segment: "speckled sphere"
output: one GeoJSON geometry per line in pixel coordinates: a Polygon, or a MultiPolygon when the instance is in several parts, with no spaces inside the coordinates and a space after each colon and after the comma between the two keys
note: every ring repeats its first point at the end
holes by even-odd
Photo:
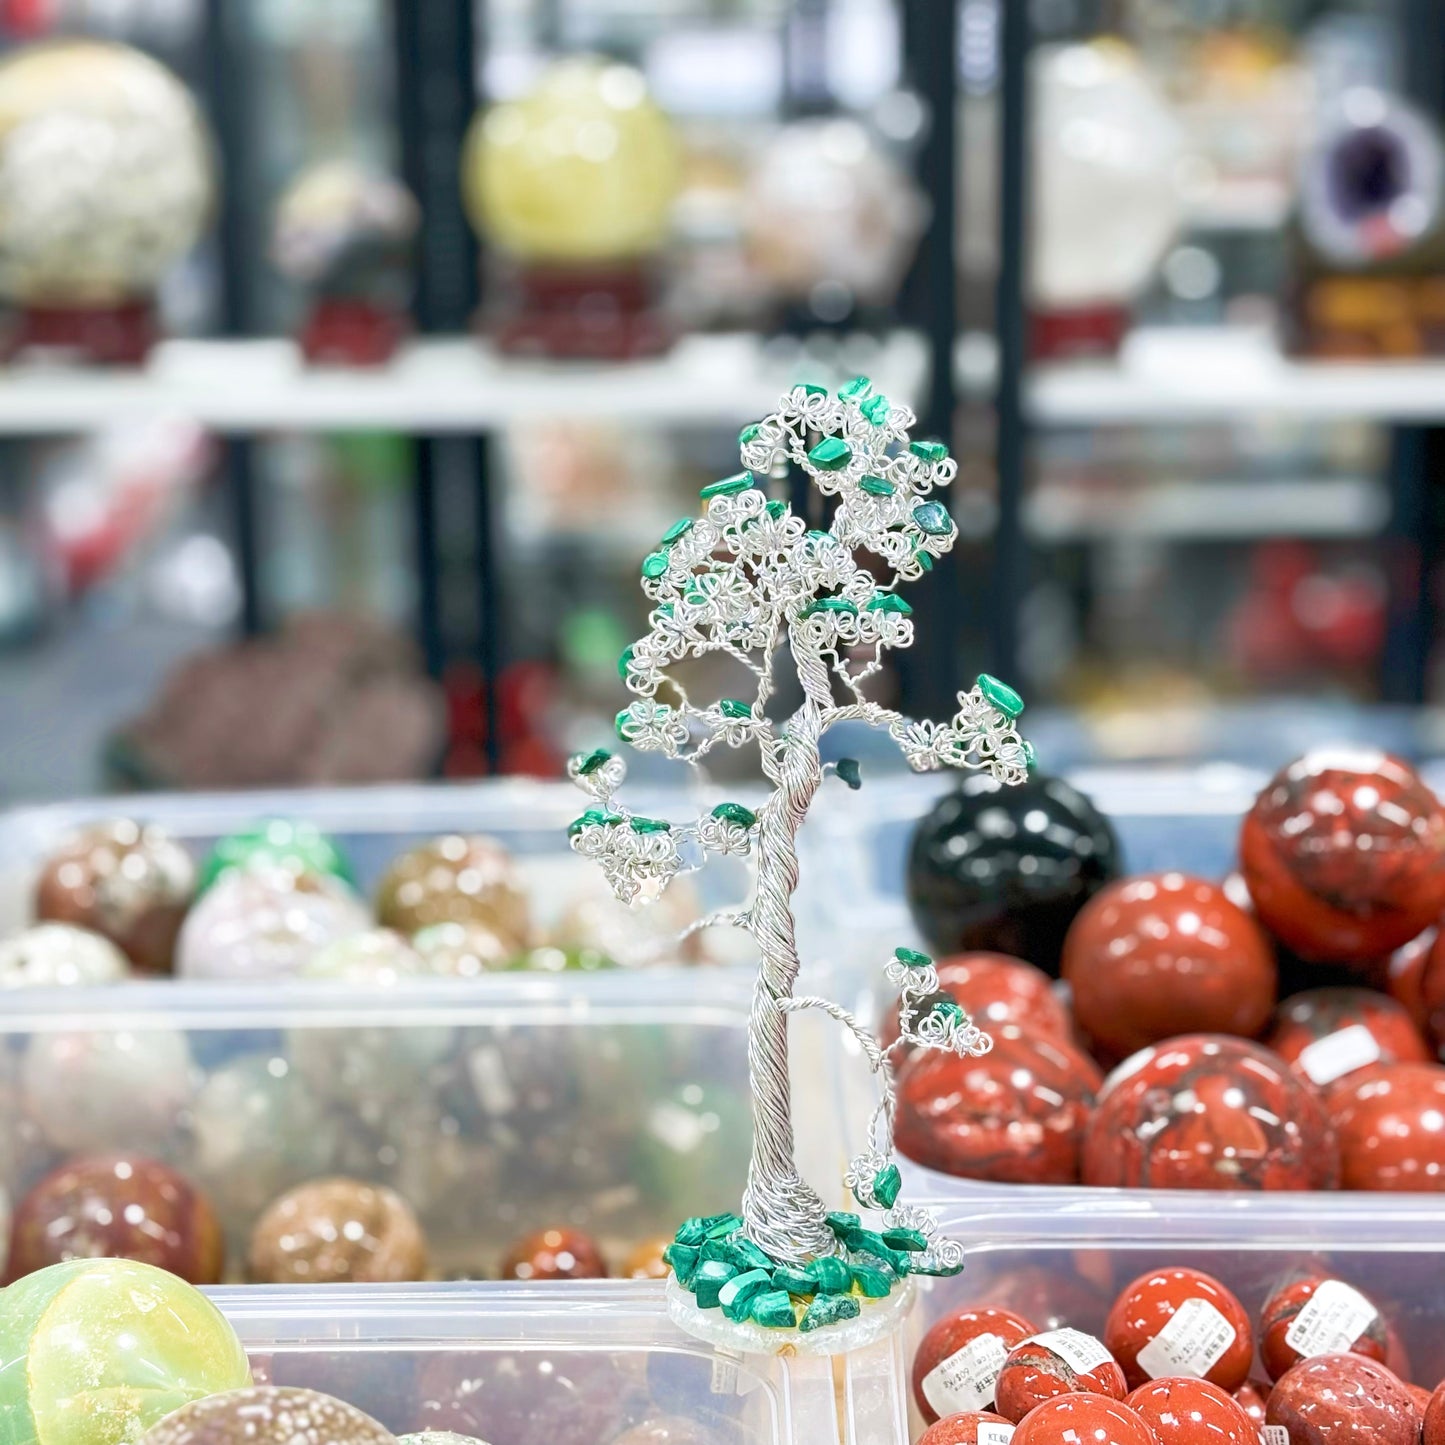
{"type": "Polygon", "coordinates": [[[12,1280],[66,1260],[113,1257],[134,1260],[167,1270],[196,1285],[219,1284],[224,1261],[224,1245],[219,1223],[209,1201],[195,1186],[171,1167],[140,1156],[92,1156],[69,1161],[34,1185],[22,1199],[12,1221],[7,1276],[12,1280]]]}
{"type": "Polygon", "coordinates": [[[143,1438],[140,1445],[302,1445],[395,1445],[395,1437],[374,1419],[341,1400],[312,1390],[280,1386],[260,1385],[212,1396],[189,1404],[153,1427],[143,1438]]]}
{"type": "Polygon", "coordinates": [[[1262,923],[1304,959],[1357,965],[1382,958],[1417,935],[1445,911],[1445,808],[1409,764],[1375,749],[1312,752],[1285,768],[1264,788],[1246,818],[1240,836],[1240,865],[1262,923]]]}
{"type": "Polygon", "coordinates": [[[1259,1317],[1259,1355],[1271,1380],[1277,1380],[1303,1358],[1322,1354],[1355,1353],[1387,1364],[1389,1351],[1388,1326],[1381,1312],[1366,1296],[1346,1283],[1309,1273],[1289,1281],[1272,1292],[1259,1317]],[[1300,1347],[1289,1341],[1293,1332],[1300,1347]]]}
{"type": "Polygon", "coordinates": [[[36,1445],[131,1445],[156,1422],[198,1398],[248,1386],[252,1377],[246,1355],[231,1325],[199,1291],[170,1273],[138,1262],[109,1260],[71,1260],[28,1276],[5,1289],[0,1319],[0,1415],[6,1439],[36,1445]]]}
{"type": "Polygon", "coordinates": [[[1255,921],[1231,902],[1218,885],[1176,871],[1123,879],[1102,889],[1081,909],[1064,941],[1062,975],[1070,987],[1075,1018],[1083,1032],[1102,1054],[1116,1061],[1162,1039],[1191,1031],[1254,1037],[1265,1027],[1275,1001],[1277,978],[1272,948],[1255,921]]]}
{"type": "Polygon", "coordinates": [[[42,923],[23,930],[0,942],[0,988],[23,988],[82,987],[119,982],[130,975],[130,966],[124,954],[108,939],[88,929],[68,924],[42,923]]]}
{"type": "Polygon", "coordinates": [[[1082,1179],[1089,1185],[1174,1189],[1259,1190],[1303,1190],[1335,1187],[1338,1177],[1338,1151],[1333,1130],[1316,1092],[1270,1052],[1244,1040],[1212,1035],[1191,1035],[1156,1044],[1123,1062],[1104,1083],[1082,1147],[1082,1179]]]}
{"type": "Polygon", "coordinates": [[[377,891],[376,910],[379,923],[409,936],[429,926],[446,922],[476,922],[490,928],[517,951],[528,941],[529,925],[527,896],[510,855],[500,843],[483,836],[446,835],[413,849],[396,859],[383,877],[377,891]]]}
{"type": "Polygon", "coordinates": [[[1053,1331],[1020,1343],[1010,1351],[996,1381],[996,1409],[1015,1424],[1046,1399],[1073,1392],[1085,1392],[1122,1400],[1126,1392],[1124,1373],[1099,1341],[1076,1330],[1053,1331]]]}
{"type": "MultiPolygon", "coordinates": [[[[1072,1044],[1073,1034],[1067,1009],[1048,974],[1023,961],[998,953],[980,952],[953,955],[935,962],[941,990],[961,1005],[979,1027],[990,1033],[999,1026],[1010,1023],[1045,1032],[1072,1044]]],[[[889,1047],[899,1036],[898,1005],[896,999],[885,1011],[878,1030],[880,1043],[889,1047]]]]}
{"type": "Polygon", "coordinates": [[[233,870],[258,868],[264,871],[280,870],[298,879],[308,875],[325,875],[333,877],[351,888],[356,886],[355,875],[347,859],[331,838],[309,822],[289,819],[269,819],[220,838],[202,863],[198,873],[198,891],[203,892],[225,874],[233,870]]]}
{"type": "Polygon", "coordinates": [[[503,1279],[546,1280],[605,1278],[609,1271],[597,1243],[582,1231],[568,1228],[546,1228],[515,1241],[506,1251],[501,1262],[499,1272],[503,1279]]]}
{"type": "Polygon", "coordinates": [[[1124,1403],[1133,1410],[1151,1427],[1160,1445],[1258,1445],[1260,1433],[1257,1425],[1235,1399],[1212,1383],[1202,1379],[1174,1377],[1154,1380],[1130,1393],[1124,1403]]]}
{"type": "Polygon", "coordinates": [[[1292,1445],[1416,1445],[1421,1435],[1421,1421],[1415,1402],[1401,1381],[1383,1365],[1353,1353],[1316,1356],[1299,1362],[1277,1382],[1267,1404],[1266,1423],[1286,1427],[1292,1445]]]}
{"type": "Polygon", "coordinates": [[[1206,1379],[1229,1393],[1239,1388],[1247,1377],[1254,1353],[1254,1338],[1248,1315],[1236,1296],[1215,1278],[1192,1268],[1172,1267],[1149,1272],[1136,1278],[1120,1293],[1105,1323],[1104,1342],[1121,1366],[1131,1389],[1136,1389],[1153,1379],[1189,1374],[1206,1379]]]}
{"type": "Polygon", "coordinates": [[[99,933],[119,947],[140,972],[170,973],[177,934],[194,891],[195,870],[187,852],[164,831],[126,818],[91,825],[71,838],[46,860],[35,888],[34,909],[37,920],[72,924],[99,933]]]}
{"type": "Polygon", "coordinates": [[[911,1384],[914,1400],[925,1422],[930,1424],[945,1415],[992,1408],[997,1376],[1010,1350],[1036,1332],[1033,1324],[1014,1312],[989,1306],[969,1307],[950,1312],[932,1324],[919,1344],[912,1365],[911,1384]]]}
{"type": "Polygon", "coordinates": [[[993,1048],[980,1059],[936,1051],[921,1051],[909,1059],[899,1075],[894,1143],[910,1159],[944,1173],[1003,1182],[1045,1184],[1077,1181],[1080,1145],[1101,1077],[1097,1065],[1073,1046],[1049,1034],[1005,1024],[993,1030],[993,1048]]]}
{"type": "Polygon", "coordinates": [[[1318,1088],[1326,1088],[1344,1076],[1373,1063],[1430,1062],[1433,1055],[1405,1008],[1386,995],[1364,988],[1323,988],[1296,994],[1280,1005],[1275,1026],[1266,1044],[1318,1088]]]}
{"type": "Polygon", "coordinates": [[[672,1242],[672,1236],[662,1235],[645,1240],[630,1251],[623,1263],[619,1277],[631,1279],[645,1278],[654,1279],[666,1279],[671,1271],[662,1253],[672,1242]]]}
{"type": "Polygon", "coordinates": [[[1034,773],[1022,785],[1005,787],[983,772],[968,775],[920,821],[911,842],[906,875],[908,900],[920,931],[938,955],[992,949],[1027,961],[1056,976],[1064,937],[1074,918],[1091,896],[1120,872],[1119,844],[1109,823],[1085,796],[1062,780],[1034,773]]]}
{"type": "Polygon", "coordinates": [[[1445,1189],[1445,1065],[1405,1063],[1373,1066],[1351,1074],[1332,1087],[1325,1101],[1339,1141],[1342,1188],[1355,1190],[1437,1192],[1445,1189]]]}
{"type": "Polygon", "coordinates": [[[257,866],[224,870],[193,905],[181,930],[176,951],[176,972],[183,977],[234,982],[268,981],[299,976],[321,949],[365,931],[370,925],[370,913],[346,884],[326,873],[294,873],[284,868],[257,866]]]}
{"type": "Polygon", "coordinates": [[[412,939],[412,945],[428,973],[441,976],[470,978],[507,969],[515,958],[515,951],[507,939],[488,926],[477,922],[452,922],[432,925],[417,932],[412,939]]]}
{"type": "Polygon", "coordinates": [[[281,1284],[364,1282],[414,1282],[426,1277],[427,1247],[423,1231],[409,1205],[390,1189],[340,1177],[304,1183],[277,1200],[255,1222],[248,1254],[248,1273],[253,1282],[281,1284]]]}
{"type": "Polygon", "coordinates": [[[1041,1404],[1016,1426],[1011,1445],[1117,1445],[1159,1445],[1157,1438],[1142,1418],[1119,1401],[1106,1396],[1084,1393],[1072,1393],[1055,1397],[1041,1404]]]}
{"type": "Polygon", "coordinates": [[[1005,1438],[1004,1431],[1011,1435],[1013,1427],[1003,1416],[987,1411],[973,1411],[951,1414],[930,1425],[918,1439],[917,1445],[992,1445],[993,1441],[1005,1438]],[[984,1432],[981,1427],[998,1425],[1002,1430],[984,1432]]]}
{"type": "Polygon", "coordinates": [[[90,1154],[122,1149],[166,1156],[175,1150],[194,1091],[196,1072],[186,1035],[168,1028],[129,1031],[37,1032],[31,1038],[21,1066],[21,1084],[26,1110],[46,1140],[59,1149],[90,1154]]]}

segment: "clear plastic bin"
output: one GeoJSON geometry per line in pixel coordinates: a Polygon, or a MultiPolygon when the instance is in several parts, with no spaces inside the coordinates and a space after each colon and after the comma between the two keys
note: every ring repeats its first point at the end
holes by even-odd
{"type": "MultiPolygon", "coordinates": [[[[929,1282],[907,1325],[909,1368],[918,1340],[934,1321],[948,1311],[979,1302],[1011,1307],[1041,1330],[1063,1323],[1098,1336],[1115,1296],[1137,1276],[1157,1267],[1189,1266],[1215,1276],[1239,1297],[1254,1324],[1271,1290],[1295,1270],[1321,1270],[1364,1291],[1395,1328],[1409,1363],[1394,1362],[1408,1378],[1432,1391],[1445,1375],[1445,1206],[1416,1199],[1396,1199],[1385,1212],[1368,1196],[1275,1196],[1268,1217],[1261,1217],[1246,1197],[1174,1195],[1160,1198],[1099,1198],[1049,1207],[1014,1203],[987,1217],[948,1199],[939,1200],[944,1228],[965,1241],[967,1260],[962,1276],[929,1282]]],[[[1250,1376],[1266,1379],[1257,1357],[1250,1376]]]]}
{"type": "Polygon", "coordinates": [[[213,1291],[213,1296],[241,1334],[258,1379],[320,1389],[349,1400],[395,1431],[453,1429],[501,1445],[621,1445],[631,1427],[664,1416],[694,1424],[698,1445],[903,1445],[907,1438],[902,1343],[899,1335],[833,1360],[823,1357],[732,1356],[693,1339],[668,1322],[661,1283],[596,1285],[577,1283],[288,1290],[259,1287],[213,1291]]]}

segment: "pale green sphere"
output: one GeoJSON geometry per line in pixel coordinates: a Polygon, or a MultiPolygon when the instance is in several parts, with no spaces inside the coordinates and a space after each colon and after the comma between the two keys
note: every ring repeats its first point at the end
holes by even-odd
{"type": "Polygon", "coordinates": [[[163,1270],[128,1260],[73,1260],[32,1273],[0,1292],[0,1441],[7,1445],[133,1445],[155,1422],[193,1400],[251,1384],[249,1361],[235,1332],[216,1307],[194,1287],[163,1270]]]}

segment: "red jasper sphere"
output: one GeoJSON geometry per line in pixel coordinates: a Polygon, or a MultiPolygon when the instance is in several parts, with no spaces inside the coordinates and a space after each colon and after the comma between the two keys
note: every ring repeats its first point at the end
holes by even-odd
{"type": "Polygon", "coordinates": [[[1416,1445],[1420,1438],[1421,1420],[1416,1403],[1402,1382],[1382,1364],[1355,1354],[1344,1353],[1304,1359],[1279,1378],[1267,1404],[1267,1423],[1287,1428],[1292,1445],[1416,1445]]]}
{"type": "Polygon", "coordinates": [[[980,1426],[995,1425],[1011,1428],[1003,1416],[986,1411],[956,1413],[943,1418],[930,1425],[919,1438],[915,1445],[980,1445],[980,1426]]]}
{"type": "Polygon", "coordinates": [[[1380,1062],[1429,1062],[1433,1056],[1405,1006],[1369,988],[1315,988],[1292,996],[1279,1006],[1276,1024],[1266,1044],[1312,1084],[1323,1089],[1355,1070],[1380,1062]]]}
{"type": "Polygon", "coordinates": [[[927,1424],[945,1415],[984,1410],[993,1405],[996,1377],[1010,1349],[1035,1333],[1033,1324],[1009,1310],[983,1306],[958,1309],[936,1321],[921,1340],[912,1365],[911,1384],[916,1403],[927,1424]]]}
{"type": "Polygon", "coordinates": [[[1422,1445],[1445,1445],[1445,1383],[1442,1383],[1431,1395],[1423,1417],[1422,1445]]]}
{"type": "Polygon", "coordinates": [[[515,1242],[508,1250],[501,1263],[500,1274],[503,1279],[545,1280],[606,1278],[608,1271],[601,1250],[590,1236],[579,1230],[568,1228],[549,1228],[538,1231],[515,1242]]]}
{"type": "Polygon", "coordinates": [[[1016,1423],[1038,1405],[1055,1396],[1073,1392],[1085,1392],[1122,1400],[1126,1392],[1123,1372],[1099,1341],[1081,1332],[1069,1329],[1048,1332],[1018,1345],[1011,1350],[996,1381],[996,1404],[999,1412],[1016,1423]]]}
{"type": "Polygon", "coordinates": [[[1232,1397],[1244,1410],[1257,1429],[1266,1423],[1266,1403],[1272,1387],[1269,1383],[1251,1378],[1233,1392],[1232,1397]]]}
{"type": "Polygon", "coordinates": [[[1158,1437],[1144,1420],[1121,1401],[1106,1396],[1086,1393],[1074,1393],[1056,1397],[1041,1404],[1021,1420],[1014,1433],[1011,1445],[1159,1445],[1158,1437]]]}
{"type": "Polygon", "coordinates": [[[1317,1094],[1274,1055],[1256,1044],[1217,1035],[1191,1035],[1156,1044],[1125,1061],[1107,1078],[1085,1136],[1081,1167],[1084,1184],[1107,1186],[1227,1190],[1303,1190],[1335,1187],[1338,1173],[1337,1149],[1329,1120],[1317,1094]]]}
{"type": "Polygon", "coordinates": [[[1074,1013],[1081,1029],[1103,1054],[1118,1060],[1156,1041],[1186,1032],[1207,1032],[1255,1037],[1266,1024],[1276,996],[1277,977],[1273,949],[1257,923],[1213,883],[1174,871],[1121,880],[1104,888],[1079,913],[1066,938],[1062,958],[1063,977],[1071,987],[1074,1013]]]}
{"type": "Polygon", "coordinates": [[[1360,963],[1380,959],[1413,938],[1445,911],[1445,808],[1408,763],[1373,749],[1349,749],[1314,752],[1285,767],[1261,792],[1244,821],[1240,839],[1240,864],[1261,922],[1301,957],[1319,962],[1360,963]]]}
{"type": "Polygon", "coordinates": [[[1153,1430],[1161,1445],[1259,1445],[1260,1428],[1235,1398],[1207,1380],[1184,1377],[1168,1377],[1155,1380],[1134,1390],[1125,1401],[1153,1430]]]}
{"type": "Polygon", "coordinates": [[[979,1059],[931,1050],[914,1055],[900,1072],[894,1141],[906,1156],[928,1167],[953,1175],[1011,1183],[1068,1184],[1078,1179],[1080,1144],[1101,1076],[1098,1067],[1078,1049],[1060,1039],[1033,1029],[1007,1023],[993,1030],[993,1049],[979,1059]]]}
{"type": "MultiPolygon", "coordinates": [[[[975,952],[952,955],[938,960],[936,966],[941,990],[961,1005],[979,1027],[990,1033],[1005,1023],[1024,1025],[1072,1043],[1072,1033],[1067,1009],[1056,992],[1053,980],[1034,965],[1001,953],[975,952]]],[[[880,1022],[879,1037],[883,1046],[891,1045],[899,1035],[898,1013],[896,1003],[880,1022]]]]}
{"type": "Polygon", "coordinates": [[[1321,1354],[1356,1353],[1386,1364],[1389,1351],[1388,1327],[1383,1316],[1370,1300],[1347,1283],[1313,1273],[1294,1279],[1275,1290],[1264,1304],[1259,1321],[1260,1357],[1272,1381],[1277,1380],[1299,1360],[1321,1354]]]}
{"type": "Polygon", "coordinates": [[[1153,1379],[1189,1375],[1205,1378],[1227,1392],[1236,1390],[1246,1380],[1254,1352],[1254,1340],[1248,1316],[1236,1296],[1213,1277],[1191,1268],[1173,1267],[1142,1274],[1121,1292],[1105,1323],[1104,1342],[1121,1366],[1132,1390],[1153,1379]]]}
{"type": "Polygon", "coordinates": [[[1377,1066],[1346,1077],[1332,1088],[1325,1100],[1338,1137],[1341,1157],[1341,1188],[1354,1190],[1431,1192],[1445,1190],[1445,1067],[1433,1064],[1405,1063],[1377,1066]]]}

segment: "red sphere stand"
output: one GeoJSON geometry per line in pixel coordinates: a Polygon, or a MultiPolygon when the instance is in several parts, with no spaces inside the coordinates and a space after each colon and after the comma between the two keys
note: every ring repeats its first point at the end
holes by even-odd
{"type": "Polygon", "coordinates": [[[656,307],[656,287],[647,267],[639,265],[602,267],[528,266],[517,271],[512,285],[502,292],[500,306],[484,320],[484,330],[499,350],[507,354],[574,360],[626,360],[664,353],[675,342],[675,332],[656,307]]]}
{"type": "Polygon", "coordinates": [[[137,366],[144,364],[160,335],[152,300],[131,300],[108,306],[23,306],[11,314],[0,333],[0,359],[8,361],[38,353],[102,365],[137,366]]]}
{"type": "Polygon", "coordinates": [[[383,365],[391,359],[409,332],[407,317],[395,310],[354,298],[324,297],[315,301],[298,337],[305,358],[310,364],[362,367],[383,365]]]}
{"type": "Polygon", "coordinates": [[[1029,319],[1031,357],[1038,361],[1068,360],[1089,357],[1111,357],[1116,355],[1129,326],[1130,314],[1127,307],[1100,305],[1096,306],[1032,312],[1029,319]]]}

